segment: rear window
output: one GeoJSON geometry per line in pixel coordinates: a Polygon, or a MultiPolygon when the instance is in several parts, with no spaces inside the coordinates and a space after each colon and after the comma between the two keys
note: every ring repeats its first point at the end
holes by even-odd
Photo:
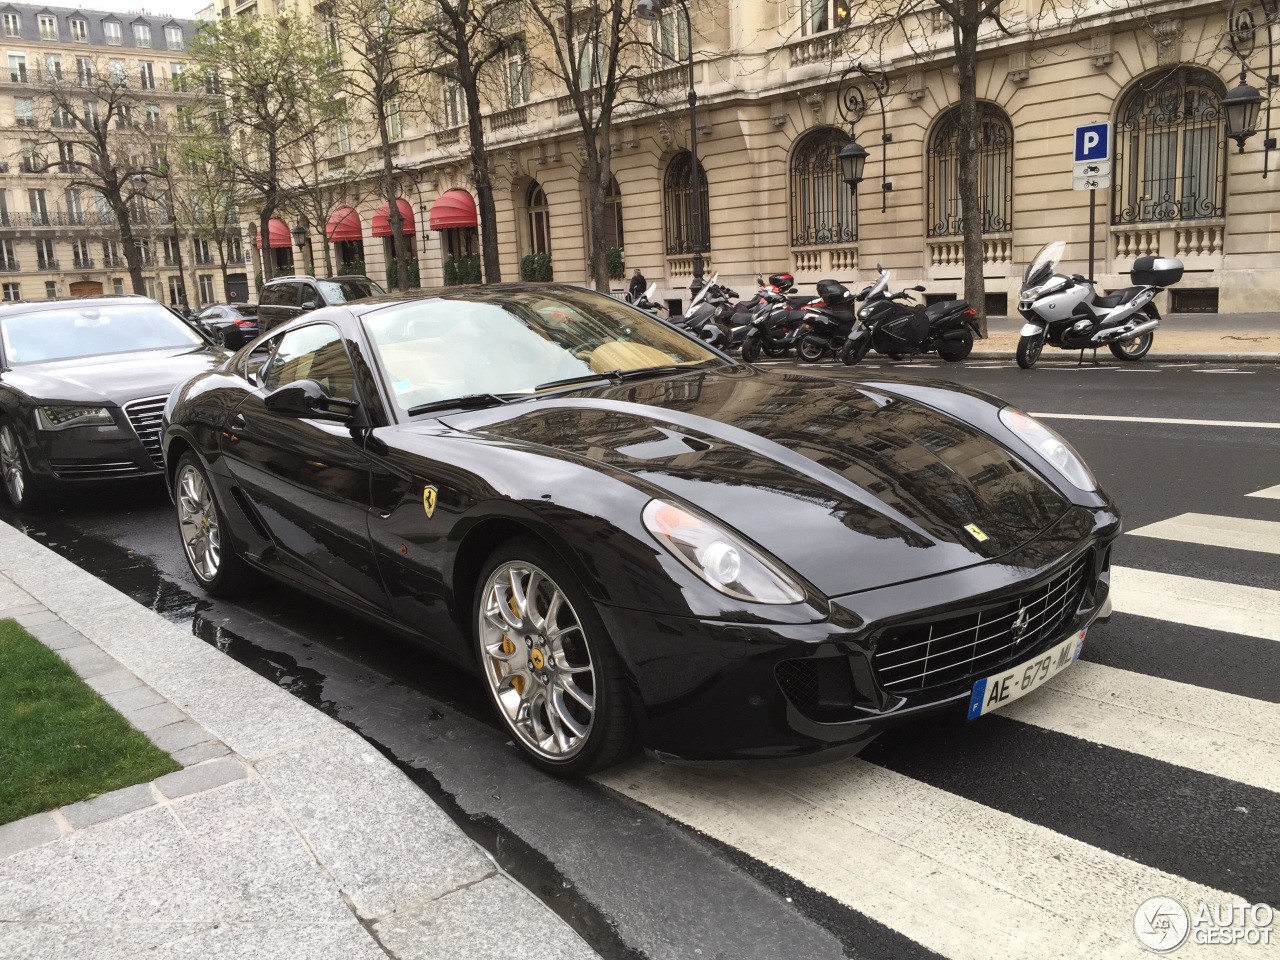
{"type": "Polygon", "coordinates": [[[193,329],[163,306],[153,302],[125,304],[80,305],[0,318],[0,341],[5,359],[12,364],[32,363],[156,349],[203,346],[205,342],[193,329]]]}
{"type": "Polygon", "coordinates": [[[316,284],[328,305],[333,305],[359,300],[386,293],[377,283],[367,279],[344,279],[342,280],[317,280],[316,284]]]}

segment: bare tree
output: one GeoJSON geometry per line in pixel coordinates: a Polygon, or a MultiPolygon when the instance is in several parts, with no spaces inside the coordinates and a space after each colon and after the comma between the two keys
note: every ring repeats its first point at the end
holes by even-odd
{"type": "Polygon", "coordinates": [[[184,138],[177,146],[175,163],[170,167],[171,193],[175,200],[175,213],[180,221],[185,221],[190,235],[207,242],[216,250],[224,294],[227,288],[228,260],[233,250],[239,252],[241,237],[240,203],[245,199],[239,182],[234,175],[234,164],[231,159],[232,144],[215,130],[205,130],[198,136],[184,138]]]}
{"type": "MultiPolygon", "coordinates": [[[[303,139],[329,127],[339,107],[342,77],[331,47],[315,28],[311,20],[288,13],[275,18],[241,17],[222,19],[200,31],[192,47],[192,57],[204,72],[207,94],[203,101],[204,121],[216,130],[227,132],[236,148],[226,157],[235,176],[248,187],[259,203],[260,233],[269,249],[269,221],[289,198],[284,174],[287,157],[303,139]]],[[[269,280],[273,274],[270,256],[262,256],[263,278],[269,280]]]]}
{"type": "MultiPolygon", "coordinates": [[[[71,175],[65,183],[72,189],[87,188],[101,198],[103,227],[113,227],[119,236],[134,292],[145,295],[144,256],[139,241],[146,238],[146,222],[157,215],[154,206],[156,184],[166,184],[166,159],[156,140],[158,118],[148,111],[136,83],[122,70],[94,60],[90,69],[86,63],[74,76],[46,76],[39,97],[42,133],[24,146],[23,167],[33,172],[57,171],[71,175]]],[[[82,224],[88,220],[82,209],[67,211],[82,224]]]]}
{"type": "MultiPolygon", "coordinates": [[[[511,42],[523,0],[422,0],[415,16],[407,8],[402,16],[407,29],[418,31],[427,41],[421,49],[421,69],[439,82],[434,89],[424,89],[429,107],[436,107],[448,117],[465,112],[472,182],[475,186],[481,235],[481,259],[486,282],[501,281],[497,218],[490,165],[482,119],[482,90],[506,90],[497,99],[511,106],[509,81],[493,85],[491,73],[500,57],[511,52],[511,42]],[[459,99],[465,109],[456,111],[459,99]]],[[[527,83],[527,75],[515,77],[519,84],[527,83]]]]}

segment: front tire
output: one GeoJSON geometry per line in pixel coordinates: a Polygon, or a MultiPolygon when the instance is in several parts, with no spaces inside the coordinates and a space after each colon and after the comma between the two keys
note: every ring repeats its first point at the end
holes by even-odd
{"type": "Polygon", "coordinates": [[[1123,361],[1133,362],[1140,361],[1149,351],[1153,342],[1153,332],[1149,331],[1126,340],[1109,343],[1109,349],[1115,357],[1123,361]]]}
{"type": "Polygon", "coordinates": [[[840,353],[840,358],[845,365],[849,366],[856,365],[866,356],[870,348],[870,336],[865,336],[855,341],[850,340],[846,342],[840,353]]]}
{"type": "Polygon", "coordinates": [[[1031,369],[1039,359],[1044,346],[1044,333],[1020,337],[1016,357],[1018,366],[1023,369],[1031,369]]]}
{"type": "Polygon", "coordinates": [[[506,729],[536,767],[562,779],[580,777],[617,763],[631,751],[636,739],[636,725],[630,709],[625,674],[619,657],[594,606],[576,577],[543,542],[522,536],[500,546],[489,558],[481,572],[473,604],[476,648],[489,697],[506,729]]]}
{"type": "Polygon", "coordinates": [[[237,551],[215,497],[207,472],[195,454],[189,451],[180,456],[175,473],[174,498],[179,531],[189,568],[202,588],[211,595],[218,597],[232,596],[242,591],[249,583],[250,569],[237,551]]]}
{"type": "Polygon", "coordinates": [[[29,469],[23,455],[17,433],[9,422],[2,422],[0,426],[0,474],[3,478],[3,487],[10,504],[19,511],[36,509],[43,501],[43,493],[29,469]]]}
{"type": "Polygon", "coordinates": [[[972,333],[967,328],[962,331],[964,336],[960,338],[943,340],[939,341],[937,348],[938,355],[946,362],[957,362],[962,361],[970,355],[974,344],[972,333]]]}
{"type": "Polygon", "coordinates": [[[748,335],[742,344],[741,353],[741,357],[744,362],[750,363],[754,363],[758,360],[761,350],[760,336],[748,335]]]}
{"type": "Polygon", "coordinates": [[[827,351],[828,343],[820,337],[809,335],[801,339],[797,346],[797,352],[801,361],[813,363],[820,361],[827,351]]]}

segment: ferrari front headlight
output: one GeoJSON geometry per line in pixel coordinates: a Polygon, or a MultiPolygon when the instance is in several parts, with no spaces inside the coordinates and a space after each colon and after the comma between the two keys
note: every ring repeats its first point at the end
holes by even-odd
{"type": "Polygon", "coordinates": [[[36,425],[39,430],[48,431],[57,431],[75,427],[110,425],[114,425],[115,421],[109,409],[104,407],[61,405],[44,405],[36,408],[36,425]]]}
{"type": "Polygon", "coordinates": [[[667,501],[654,499],[647,504],[642,515],[646,528],[661,544],[688,568],[721,593],[746,601],[770,604],[786,604],[800,602],[804,597],[804,592],[792,577],[739,538],[712,521],[667,501]]]}
{"type": "Polygon", "coordinates": [[[1077,488],[1086,491],[1097,491],[1097,482],[1089,469],[1067,441],[1051,429],[1028,415],[1012,407],[1004,407],[999,414],[1002,423],[1031,446],[1052,466],[1077,488]]]}

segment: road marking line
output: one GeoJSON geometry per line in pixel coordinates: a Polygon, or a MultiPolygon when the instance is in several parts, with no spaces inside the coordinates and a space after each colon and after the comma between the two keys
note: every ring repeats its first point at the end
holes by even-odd
{"type": "Polygon", "coordinates": [[[1117,612],[1263,639],[1280,640],[1280,591],[1122,567],[1112,567],[1112,601],[1117,612]]]}
{"type": "Polygon", "coordinates": [[[1143,423],[1203,426],[1232,427],[1264,429],[1280,429],[1280,423],[1268,422],[1161,418],[1050,413],[1039,412],[1030,414],[1034,417],[1044,419],[1064,419],[1094,421],[1143,423]]]}
{"type": "Polygon", "coordinates": [[[953,960],[989,960],[995,943],[1000,954],[1015,957],[1137,958],[1145,955],[1133,936],[1132,915],[1142,900],[1157,891],[1185,902],[1240,902],[1238,898],[1136,862],[894,772],[858,761],[751,776],[640,761],[596,775],[603,784],[738,849],[953,960]]]}
{"type": "Polygon", "coordinates": [[[1204,545],[1275,554],[1280,554],[1280,522],[1188,513],[1128,531],[1132,535],[1204,545]]]}
{"type": "Polygon", "coordinates": [[[1280,705],[1080,660],[1047,683],[1043,689],[998,711],[1015,720],[1177,766],[1280,793],[1280,705]]]}
{"type": "Polygon", "coordinates": [[[1276,499],[1280,499],[1280,485],[1267,488],[1246,495],[1250,497],[1254,497],[1276,499]]]}

